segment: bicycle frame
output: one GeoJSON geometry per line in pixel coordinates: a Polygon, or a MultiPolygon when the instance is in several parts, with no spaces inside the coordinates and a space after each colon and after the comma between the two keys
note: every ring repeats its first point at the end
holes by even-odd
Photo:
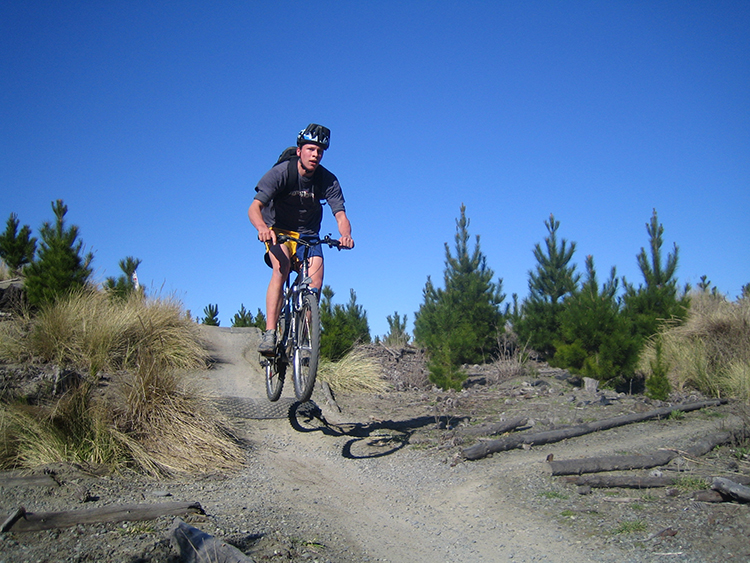
{"type": "Polygon", "coordinates": [[[295,394],[302,403],[309,400],[315,383],[319,353],[320,323],[317,293],[310,286],[312,281],[309,275],[309,254],[312,247],[321,244],[339,247],[339,243],[328,235],[322,239],[304,240],[278,234],[277,241],[282,243],[289,240],[304,245],[303,257],[293,281],[291,270],[284,283],[282,306],[277,327],[278,341],[276,357],[265,359],[267,391],[269,400],[274,401],[280,397],[287,366],[293,366],[295,394]]]}

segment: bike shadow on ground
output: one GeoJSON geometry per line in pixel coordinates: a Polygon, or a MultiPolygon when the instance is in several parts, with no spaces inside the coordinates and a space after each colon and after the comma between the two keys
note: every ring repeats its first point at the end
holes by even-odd
{"type": "Polygon", "coordinates": [[[342,456],[349,459],[359,459],[383,457],[397,452],[410,443],[410,439],[417,430],[431,427],[442,430],[450,430],[469,417],[424,416],[403,420],[384,420],[365,423],[354,423],[334,424],[327,421],[318,405],[311,401],[303,403],[296,402],[291,405],[289,411],[289,422],[294,429],[300,432],[320,432],[325,435],[338,437],[345,436],[351,437],[342,448],[342,456]]]}

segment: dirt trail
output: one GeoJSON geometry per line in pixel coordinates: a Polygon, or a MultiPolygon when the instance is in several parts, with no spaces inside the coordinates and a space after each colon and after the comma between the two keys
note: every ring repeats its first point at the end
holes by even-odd
{"type": "MultiPolygon", "coordinates": [[[[323,424],[309,432],[297,432],[287,420],[247,421],[245,425],[246,438],[253,444],[253,463],[250,471],[266,473],[273,484],[273,500],[281,511],[289,510],[321,532],[332,531],[353,550],[376,561],[431,563],[438,561],[622,561],[622,553],[608,550],[595,540],[585,542],[532,506],[518,504],[519,489],[539,479],[547,479],[544,464],[545,453],[520,459],[511,452],[503,462],[496,459],[450,466],[444,459],[413,448],[403,448],[385,456],[356,459],[346,457],[347,444],[360,441],[349,436],[337,436],[326,433],[323,424]]],[[[207,329],[220,362],[205,377],[216,395],[262,398],[265,393],[263,379],[253,351],[258,332],[251,329],[207,329]]],[[[334,413],[316,392],[313,398],[321,407],[326,421],[340,423],[366,423],[373,418],[389,418],[391,413],[360,408],[354,419],[349,412],[334,413]]],[[[293,395],[288,381],[283,396],[293,395]]]]}

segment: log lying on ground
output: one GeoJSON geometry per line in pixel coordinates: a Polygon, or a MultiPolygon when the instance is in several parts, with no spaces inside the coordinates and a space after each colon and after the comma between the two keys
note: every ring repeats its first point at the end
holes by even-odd
{"type": "Polygon", "coordinates": [[[178,518],[174,523],[170,531],[170,543],[175,550],[179,552],[181,563],[253,563],[252,559],[244,555],[240,550],[233,546],[221,541],[206,533],[185,523],[178,518]]]}
{"type": "Polygon", "coordinates": [[[683,454],[693,457],[699,457],[709,452],[719,445],[725,443],[731,439],[732,435],[730,431],[722,431],[696,440],[692,445],[683,452],[675,450],[661,450],[643,455],[628,455],[606,456],[579,459],[550,461],[548,466],[554,476],[561,475],[579,475],[585,473],[592,473],[623,470],[644,469],[665,465],[675,458],[683,454]]]}
{"type": "Polygon", "coordinates": [[[162,516],[168,515],[203,514],[204,512],[199,502],[168,502],[164,503],[133,505],[113,505],[83,510],[58,512],[37,513],[25,512],[9,526],[8,530],[15,532],[27,532],[69,527],[79,524],[91,524],[111,522],[150,520],[162,516]]]}
{"type": "Polygon", "coordinates": [[[589,423],[536,433],[521,434],[509,436],[496,440],[480,442],[462,451],[464,457],[469,460],[474,460],[482,458],[490,454],[517,448],[525,444],[530,445],[539,445],[556,442],[606,429],[668,416],[675,411],[687,412],[713,406],[718,406],[727,402],[724,398],[660,408],[644,413],[637,413],[624,415],[589,423]]]}
{"type": "Polygon", "coordinates": [[[725,478],[718,477],[713,480],[711,488],[722,493],[722,495],[728,496],[734,499],[746,502],[750,502],[750,487],[745,486],[725,478]]]}
{"type": "Polygon", "coordinates": [[[460,431],[461,434],[467,436],[488,436],[502,434],[526,425],[528,421],[528,417],[518,417],[509,420],[491,424],[485,424],[469,427],[462,427],[460,431]]]}
{"type": "Polygon", "coordinates": [[[596,475],[583,475],[585,476],[566,477],[565,480],[579,486],[588,486],[594,488],[631,488],[636,489],[666,487],[674,485],[677,481],[677,477],[663,476],[659,477],[653,476],[610,475],[603,476],[596,475]]]}
{"type": "Polygon", "coordinates": [[[37,475],[20,476],[9,473],[0,473],[0,487],[18,487],[22,486],[29,487],[42,486],[57,487],[59,484],[52,475],[47,474],[37,475]]]}

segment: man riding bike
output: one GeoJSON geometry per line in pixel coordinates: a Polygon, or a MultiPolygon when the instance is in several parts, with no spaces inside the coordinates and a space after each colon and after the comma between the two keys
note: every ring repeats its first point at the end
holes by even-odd
{"type": "MultiPolygon", "coordinates": [[[[282,303],[283,285],[296,260],[301,259],[303,247],[290,241],[278,245],[277,234],[281,233],[304,239],[318,238],[322,220],[322,201],[327,201],[336,220],[340,236],[339,243],[343,248],[354,248],[354,242],[351,236],[351,225],[346,213],[343,194],[336,176],[319,164],[330,143],[330,130],[323,126],[312,123],[298,134],[296,155],[287,160],[281,160],[262,177],[255,189],[257,193],[248,210],[249,219],[258,232],[258,239],[266,244],[265,262],[273,269],[266,296],[266,330],[257,351],[264,355],[275,354],[277,336],[276,327],[282,303]]],[[[309,259],[309,273],[312,280],[311,286],[319,295],[323,280],[323,254],[321,246],[315,246],[309,259]]]]}

